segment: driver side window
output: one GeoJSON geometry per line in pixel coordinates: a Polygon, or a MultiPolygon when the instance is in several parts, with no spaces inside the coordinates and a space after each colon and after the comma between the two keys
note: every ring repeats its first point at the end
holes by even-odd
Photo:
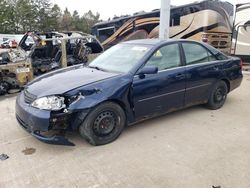
{"type": "Polygon", "coordinates": [[[154,53],[150,59],[148,61],[146,65],[153,65],[157,66],[159,71],[161,70],[165,70],[171,68],[177,67],[181,65],[180,54],[179,49],[179,45],[177,44],[171,44],[162,47],[154,53]]]}

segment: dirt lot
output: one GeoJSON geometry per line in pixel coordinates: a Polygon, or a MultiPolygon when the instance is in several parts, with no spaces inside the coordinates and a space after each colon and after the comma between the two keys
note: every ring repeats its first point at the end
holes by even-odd
{"type": "Polygon", "coordinates": [[[15,119],[15,96],[1,97],[0,102],[1,111],[0,116],[0,154],[4,153],[8,155],[9,159],[0,162],[0,187],[24,187],[59,187],[104,188],[123,187],[133,188],[160,187],[181,188],[185,187],[210,188],[214,187],[229,188],[243,188],[250,187],[250,74],[245,76],[241,87],[230,94],[223,108],[216,111],[211,111],[201,106],[197,106],[138,124],[125,130],[118,140],[108,145],[97,147],[90,146],[76,134],[67,135],[76,145],[75,147],[55,146],[42,143],[31,136],[19,127],[15,119]]]}

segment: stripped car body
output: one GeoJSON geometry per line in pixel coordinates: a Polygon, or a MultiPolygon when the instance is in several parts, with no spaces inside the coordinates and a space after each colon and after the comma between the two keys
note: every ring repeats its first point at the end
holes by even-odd
{"type": "Polygon", "coordinates": [[[86,63],[93,58],[93,55],[101,53],[103,49],[100,43],[94,36],[80,32],[72,32],[68,31],[66,32],[28,32],[24,35],[19,44],[19,47],[26,51],[31,60],[34,71],[34,74],[38,75],[63,67],[84,63],[86,63]]]}
{"type": "MultiPolygon", "coordinates": [[[[56,134],[51,136],[44,136],[44,133],[55,131],[78,130],[87,123],[92,114],[102,105],[110,106],[110,102],[124,112],[126,118],[124,120],[126,125],[130,125],[140,121],[179,109],[198,104],[211,103],[211,97],[221,103],[211,109],[217,109],[223,105],[225,101],[227,93],[235,89],[240,85],[242,80],[241,63],[240,59],[226,56],[215,49],[207,45],[192,41],[182,40],[139,40],[121,43],[102,54],[87,67],[80,65],[70,67],[52,72],[41,76],[32,81],[17,98],[16,105],[16,116],[19,123],[34,136],[43,142],[64,145],[75,145],[64,137],[56,134]],[[141,53],[143,50],[143,55],[136,58],[139,60],[128,68],[126,64],[120,64],[122,72],[113,71],[109,71],[93,65],[102,62],[115,48],[122,48],[121,53],[122,57],[112,59],[113,61],[122,62],[125,57],[133,58],[133,55],[124,53],[123,48],[141,53]],[[163,48],[171,46],[170,52],[173,46],[170,45],[175,45],[180,53],[179,59],[180,63],[178,66],[160,70],[162,65],[158,67],[154,64],[161,59],[158,52],[163,48]],[[186,48],[182,46],[191,44],[200,48],[210,54],[207,63],[203,58],[202,62],[189,65],[187,64],[189,55],[185,52],[186,48]],[[50,100],[51,95],[59,98],[63,97],[63,107],[58,111],[40,109],[34,106],[34,101],[41,100],[50,100]],[[215,87],[219,83],[223,85],[214,97],[215,87]]],[[[120,133],[116,133],[116,137],[104,143],[95,143],[90,134],[84,136],[91,144],[96,145],[108,143],[118,137],[120,133]]],[[[112,64],[109,58],[107,64],[112,64]]],[[[170,64],[176,60],[171,59],[170,64]]]]}

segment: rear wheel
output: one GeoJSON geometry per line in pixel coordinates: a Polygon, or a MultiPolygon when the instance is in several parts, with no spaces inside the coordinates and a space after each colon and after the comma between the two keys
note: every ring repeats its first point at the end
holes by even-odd
{"type": "Polygon", "coordinates": [[[115,140],[121,133],[125,125],[126,119],[124,111],[118,104],[111,102],[107,102],[98,106],[92,111],[90,113],[86,118],[84,122],[80,125],[79,129],[80,135],[86,139],[90,144],[95,145],[103,145],[111,142],[115,140]]]}
{"type": "Polygon", "coordinates": [[[207,104],[208,108],[214,110],[221,108],[224,104],[226,100],[227,96],[228,90],[226,83],[224,81],[220,81],[216,83],[211,93],[209,100],[207,104]]]}

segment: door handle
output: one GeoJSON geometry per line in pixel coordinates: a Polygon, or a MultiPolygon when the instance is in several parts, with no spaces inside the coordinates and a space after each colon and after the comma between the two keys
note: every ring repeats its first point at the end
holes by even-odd
{"type": "Polygon", "coordinates": [[[180,74],[182,73],[178,74],[174,77],[177,79],[184,79],[185,78],[185,74],[180,74]]]}
{"type": "Polygon", "coordinates": [[[213,70],[218,71],[219,69],[219,67],[215,66],[217,67],[213,67],[213,70]]]}

